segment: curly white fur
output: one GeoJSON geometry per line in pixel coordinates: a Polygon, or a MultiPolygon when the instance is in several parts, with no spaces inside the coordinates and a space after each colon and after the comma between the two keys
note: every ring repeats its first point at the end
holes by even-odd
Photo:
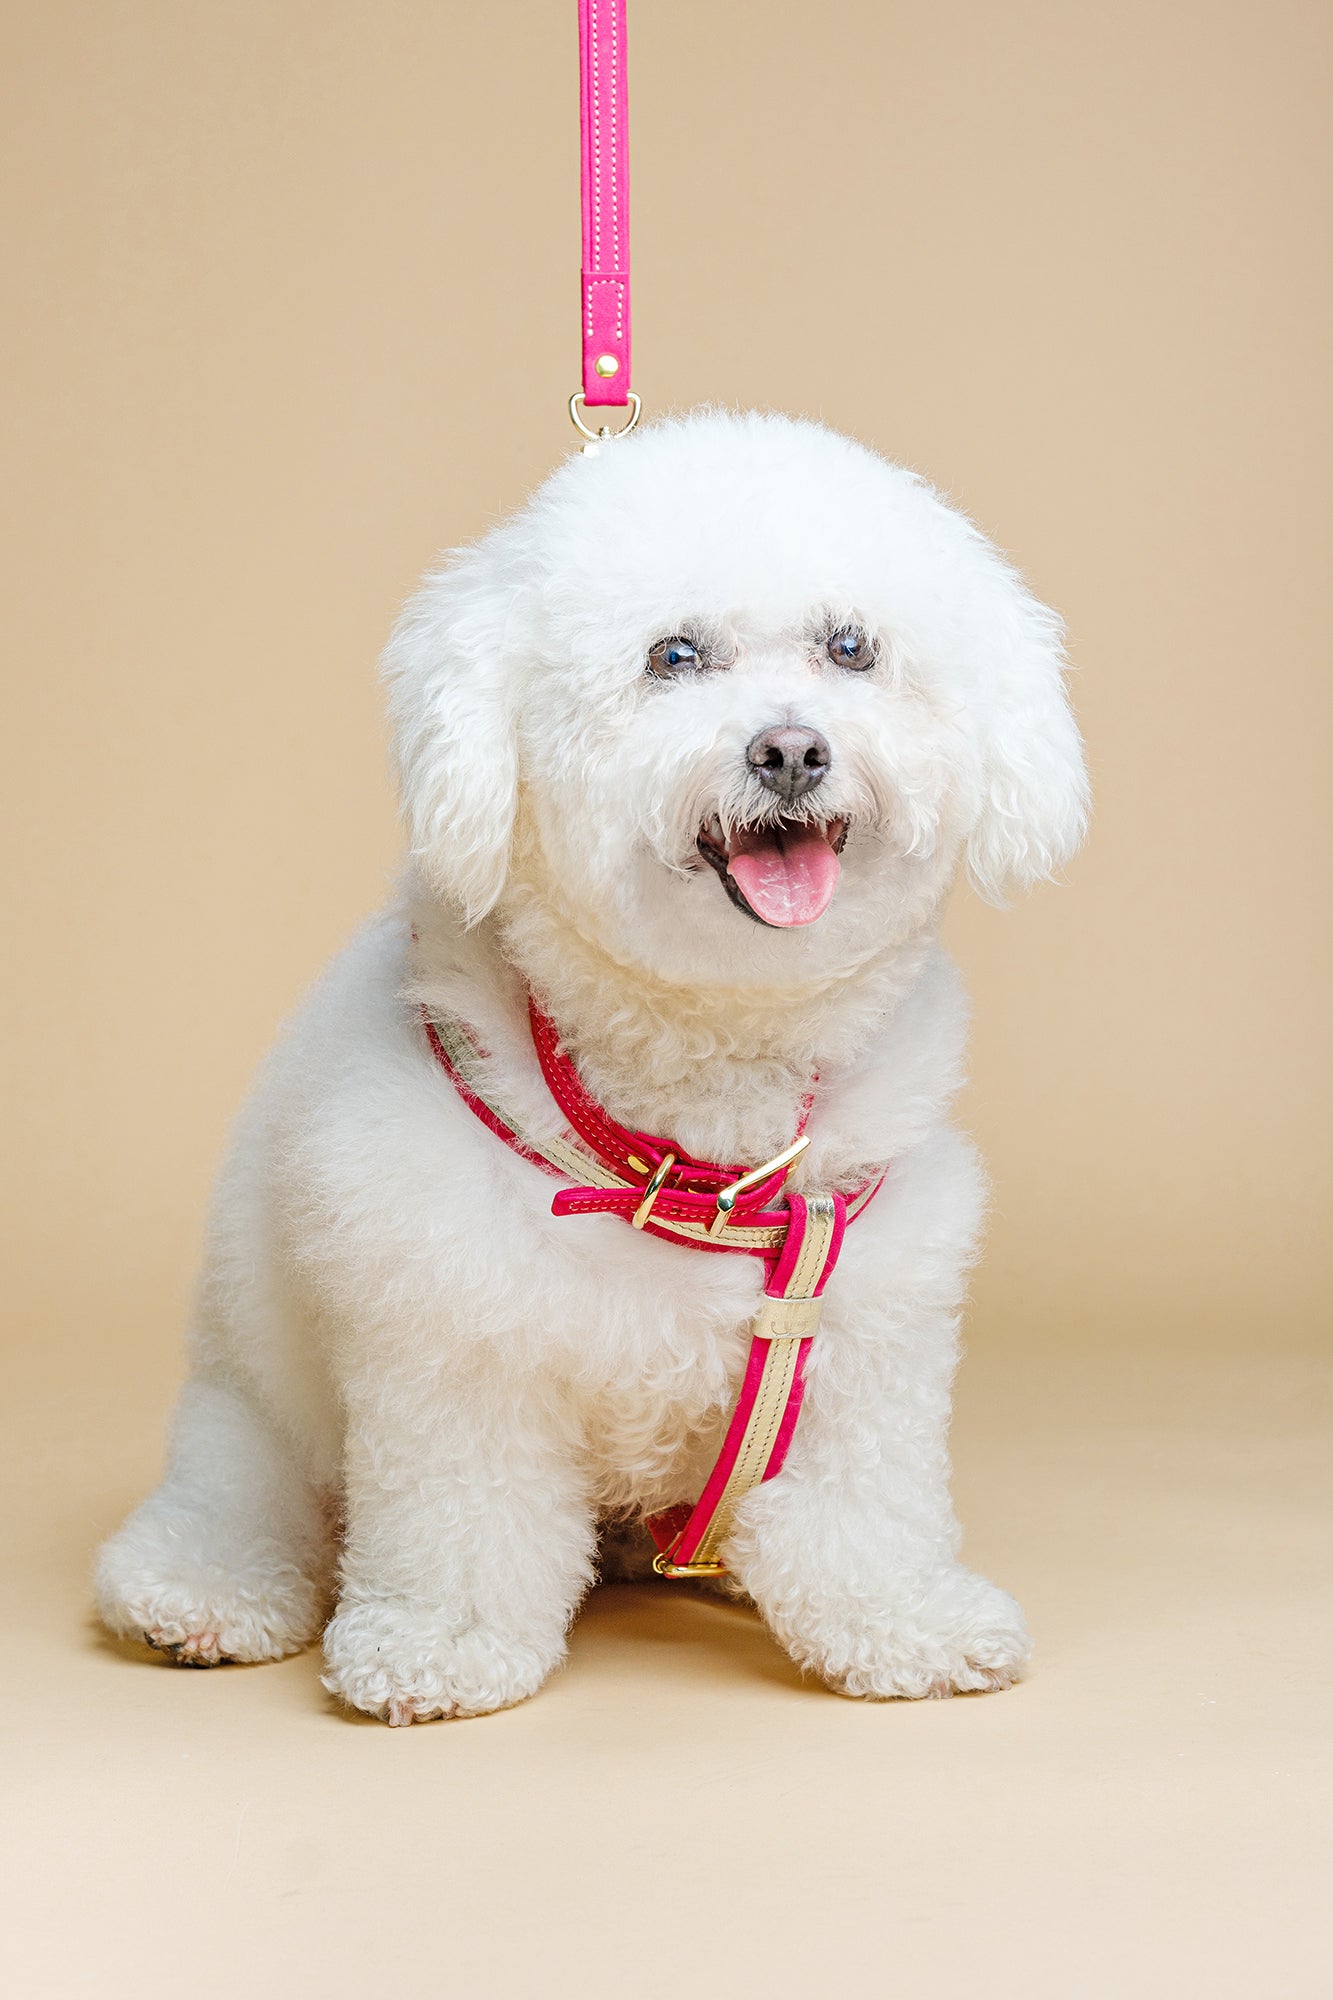
{"type": "MultiPolygon", "coordinates": [[[[805,1407],[786,1469],[742,1505],[726,1561],[796,1661],[852,1695],[913,1697],[1006,1685],[1029,1646],[1013,1599],[959,1565],[945,1445],[958,1316],[984,1198],[977,1160],[946,1119],[960,1073],[966,1005],[935,937],[940,903],[961,862],[989,898],[1052,873],[1078,844],[1086,806],[1081,751],[1064,696],[1059,628],[982,536],[917,478],[815,425],[703,412],[563,466],[520,515],[444,566],[405,613],[385,658],[413,865],[402,904],[367,926],[313,993],[269,1059],[222,1171],[166,1480],[101,1553],[96,1594],[106,1623],[193,1662],[273,1658],[309,1643],[337,1598],[325,1636],[328,1687],[390,1722],[490,1711],[533,1693],[563,1655],[567,1625],[598,1564],[598,1524],[694,1496],[720,1441],[762,1275],[752,1259],[701,1256],[599,1216],[554,1221],[548,1181],[480,1127],[431,1059],[412,1000],[463,1016],[489,1051],[490,1089],[533,1129],[558,1123],[526,1036],[527,989],[551,1011],[590,1088],[616,1118],[712,1158],[762,1160],[788,1140],[809,1075],[820,1076],[805,1183],[850,1185],[869,1163],[892,1162],[885,1191],[849,1232],[810,1364],[805,1407]],[[785,721],[819,729],[833,750],[818,809],[849,823],[840,882],[827,914],[802,929],[766,929],[732,905],[694,845],[710,812],[729,828],[773,810],[744,757],[755,732],[785,721]],[[644,673],[651,644],[682,629],[709,646],[713,668],[666,685],[644,673]],[[877,636],[876,666],[856,675],[829,663],[820,634],[853,619],[877,636]]],[[[628,1560],[623,1527],[604,1560],[620,1573],[628,1560]]]]}

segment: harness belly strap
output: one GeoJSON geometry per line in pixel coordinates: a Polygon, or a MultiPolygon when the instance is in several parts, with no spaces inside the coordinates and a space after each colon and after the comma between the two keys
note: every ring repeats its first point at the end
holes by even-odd
{"type": "Polygon", "coordinates": [[[773,1160],[752,1172],[696,1160],[652,1136],[620,1127],[590,1098],[549,1020],[531,1003],[533,1041],[548,1088],[579,1140],[520,1133],[483,1091],[484,1053],[461,1022],[421,1009],[428,1044],[466,1104],[493,1133],[536,1167],[568,1183],[551,1202],[554,1215],[613,1212],[642,1229],[697,1249],[757,1255],[765,1261],[766,1287],[753,1327],[747,1365],[719,1457],[695,1506],[681,1504],[646,1518],[658,1550],[653,1567],[667,1578],[724,1574],[720,1552],[743,1496],[782,1469],[801,1408],[806,1360],[820,1320],[820,1299],[838,1259],[847,1223],[866,1206],[883,1183],[883,1173],[851,1193],[785,1193],[787,1176],[806,1145],[803,1134],[773,1160]]]}

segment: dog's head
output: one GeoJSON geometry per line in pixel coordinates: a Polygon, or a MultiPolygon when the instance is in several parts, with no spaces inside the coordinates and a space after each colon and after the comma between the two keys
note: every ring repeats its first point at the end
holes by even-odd
{"type": "Polygon", "coordinates": [[[519,515],[453,559],[409,606],[386,654],[405,811],[417,860],[433,890],[475,921],[513,891],[538,895],[619,960],[689,983],[759,983],[855,963],[879,945],[910,934],[932,913],[961,859],[987,899],[1050,875],[1075,849],[1085,820],[1086,788],[1079,741],[1065,698],[1059,624],[976,529],[915,476],[816,425],[768,416],[708,413],[666,423],[560,468],[519,515]]]}

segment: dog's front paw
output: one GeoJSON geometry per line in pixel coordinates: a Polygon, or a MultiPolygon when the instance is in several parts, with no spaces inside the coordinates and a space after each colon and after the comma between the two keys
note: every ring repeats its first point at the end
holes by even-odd
{"type": "Polygon", "coordinates": [[[182,1666],[205,1667],[225,1662],[254,1663],[275,1660],[301,1650],[315,1638],[328,1607],[320,1578],[300,1568],[283,1547],[261,1543],[225,1551],[223,1557],[200,1536],[201,1545],[191,1545],[187,1522],[170,1535],[150,1518],[136,1518],[101,1550],[95,1575],[96,1604],[103,1622],[116,1636],[141,1640],[182,1666]]]}
{"type": "Polygon", "coordinates": [[[475,1716],[512,1706],[535,1693],[565,1653],[564,1639],[544,1647],[475,1624],[458,1631],[445,1615],[405,1604],[343,1603],[325,1632],[326,1688],[353,1707],[396,1726],[442,1718],[475,1716]]]}
{"type": "Polygon", "coordinates": [[[965,1568],[956,1566],[896,1587],[879,1601],[829,1591],[800,1593],[788,1599],[774,1625],[795,1662],[847,1695],[871,1699],[920,1699],[1005,1689],[1018,1679],[1032,1649],[1019,1605],[1007,1593],[965,1568]]]}

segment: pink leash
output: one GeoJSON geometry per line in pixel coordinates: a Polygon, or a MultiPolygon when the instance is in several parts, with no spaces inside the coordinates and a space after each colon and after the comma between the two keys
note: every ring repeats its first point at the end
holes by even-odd
{"type": "Polygon", "coordinates": [[[579,0],[582,162],[581,167],[582,250],[580,311],[582,355],[582,387],[570,400],[570,414],[578,429],[594,445],[634,428],[641,402],[631,388],[628,105],[625,0],[579,0]],[[629,420],[618,433],[605,426],[593,429],[582,419],[581,410],[629,408],[629,420]]]}

